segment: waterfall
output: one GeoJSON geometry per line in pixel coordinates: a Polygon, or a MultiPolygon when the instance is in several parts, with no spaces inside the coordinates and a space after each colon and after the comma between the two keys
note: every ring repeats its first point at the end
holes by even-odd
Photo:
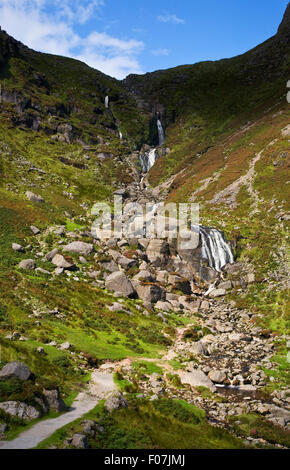
{"type": "Polygon", "coordinates": [[[144,173],[148,172],[152,167],[159,156],[157,150],[158,149],[153,148],[155,149],[151,149],[143,154],[139,156],[139,160],[141,165],[142,171],[144,173]]]}
{"type": "Polygon", "coordinates": [[[109,96],[106,96],[105,99],[105,108],[107,108],[108,110],[109,106],[109,96]]]}
{"type": "Polygon", "coordinates": [[[161,146],[165,141],[165,136],[162,124],[160,120],[161,119],[157,119],[157,126],[159,142],[159,146],[161,146]]]}
{"type": "Polygon", "coordinates": [[[200,226],[200,234],[202,242],[202,249],[201,253],[202,257],[206,259],[211,267],[220,272],[223,266],[229,263],[233,263],[234,259],[231,247],[230,246],[225,239],[224,234],[220,231],[216,229],[208,228],[200,226]]]}
{"type": "Polygon", "coordinates": [[[121,141],[123,138],[122,132],[119,130],[119,137],[121,141]]]}

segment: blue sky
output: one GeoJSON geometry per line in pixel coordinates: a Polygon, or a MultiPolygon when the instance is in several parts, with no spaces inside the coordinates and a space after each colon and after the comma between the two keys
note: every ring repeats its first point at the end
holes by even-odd
{"type": "Polygon", "coordinates": [[[0,25],[10,34],[36,50],[77,58],[102,71],[117,78],[123,78],[130,73],[144,73],[164,68],[206,60],[213,60],[233,56],[244,52],[275,34],[289,0],[121,0],[0,0],[0,25]]]}

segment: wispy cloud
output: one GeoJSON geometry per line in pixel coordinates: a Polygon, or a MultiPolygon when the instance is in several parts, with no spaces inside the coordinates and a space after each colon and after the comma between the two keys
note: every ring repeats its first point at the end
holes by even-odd
{"type": "Polygon", "coordinates": [[[83,24],[100,13],[101,8],[104,4],[104,0],[64,0],[60,2],[56,0],[0,0],[0,10],[1,26],[10,34],[30,47],[39,51],[72,57],[83,61],[107,74],[120,79],[131,73],[142,73],[141,67],[138,60],[138,55],[144,48],[143,42],[132,39],[114,37],[104,32],[94,31],[85,37],[80,36],[76,31],[78,24],[83,24]]]}
{"type": "Polygon", "coordinates": [[[164,23],[168,23],[183,24],[185,23],[185,20],[181,18],[177,17],[177,15],[175,14],[171,14],[167,13],[163,15],[159,15],[157,18],[157,20],[164,23]]]}
{"type": "Polygon", "coordinates": [[[168,56],[170,52],[170,50],[165,48],[157,49],[151,50],[151,53],[156,56],[168,56]]]}

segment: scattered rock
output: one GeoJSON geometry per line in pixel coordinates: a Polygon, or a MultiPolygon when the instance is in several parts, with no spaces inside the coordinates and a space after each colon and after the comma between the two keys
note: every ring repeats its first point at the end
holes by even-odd
{"type": "Polygon", "coordinates": [[[54,256],[58,254],[58,249],[56,248],[52,250],[45,255],[44,260],[45,261],[53,261],[51,260],[55,257],[54,256]]]}
{"type": "Polygon", "coordinates": [[[25,252],[25,250],[22,245],[16,243],[12,243],[12,248],[13,250],[19,252],[23,252],[21,253],[25,252]]]}
{"type": "Polygon", "coordinates": [[[36,268],[36,264],[34,260],[32,259],[25,259],[27,260],[22,260],[18,265],[20,269],[30,270],[34,270],[36,268]]]}
{"type": "Polygon", "coordinates": [[[34,235],[38,235],[40,233],[40,229],[35,226],[31,225],[33,226],[30,226],[30,228],[32,232],[34,235]]]}
{"type": "Polygon", "coordinates": [[[39,195],[37,195],[30,191],[28,191],[26,192],[26,196],[30,201],[34,202],[43,203],[45,202],[43,198],[39,195]]]}
{"type": "Polygon", "coordinates": [[[43,347],[37,347],[36,352],[41,355],[46,355],[46,353],[43,347]]]}
{"type": "Polygon", "coordinates": [[[88,441],[86,435],[78,433],[77,433],[73,435],[72,438],[70,445],[73,447],[80,449],[87,449],[89,448],[88,441]]]}
{"type": "Polygon", "coordinates": [[[112,392],[105,402],[105,408],[110,412],[111,412],[116,409],[118,409],[122,407],[128,407],[128,403],[127,402],[123,396],[121,392],[115,391],[116,392],[112,392]]]}

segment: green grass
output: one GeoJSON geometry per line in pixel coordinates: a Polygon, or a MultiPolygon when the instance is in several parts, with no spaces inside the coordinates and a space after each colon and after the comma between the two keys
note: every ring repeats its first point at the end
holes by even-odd
{"type": "Polygon", "coordinates": [[[104,428],[104,432],[97,434],[96,438],[89,438],[90,447],[94,449],[183,449],[243,449],[244,445],[241,440],[232,435],[226,430],[211,426],[207,422],[203,411],[181,400],[156,400],[152,402],[127,396],[129,400],[129,407],[116,410],[110,415],[100,404],[92,411],[80,419],[59,430],[47,440],[41,443],[37,448],[48,448],[52,445],[62,449],[64,439],[81,430],[81,420],[86,419],[92,419],[104,428]]]}
{"type": "Polygon", "coordinates": [[[288,432],[279,426],[276,426],[259,415],[253,414],[244,415],[229,417],[229,421],[233,426],[236,432],[241,436],[248,437],[260,438],[264,439],[270,443],[279,444],[286,447],[290,447],[290,437],[288,432]]]}
{"type": "Polygon", "coordinates": [[[154,373],[161,374],[159,375],[163,374],[163,369],[159,366],[153,362],[148,361],[134,361],[132,364],[132,369],[141,374],[146,374],[151,375],[154,373]]]}

